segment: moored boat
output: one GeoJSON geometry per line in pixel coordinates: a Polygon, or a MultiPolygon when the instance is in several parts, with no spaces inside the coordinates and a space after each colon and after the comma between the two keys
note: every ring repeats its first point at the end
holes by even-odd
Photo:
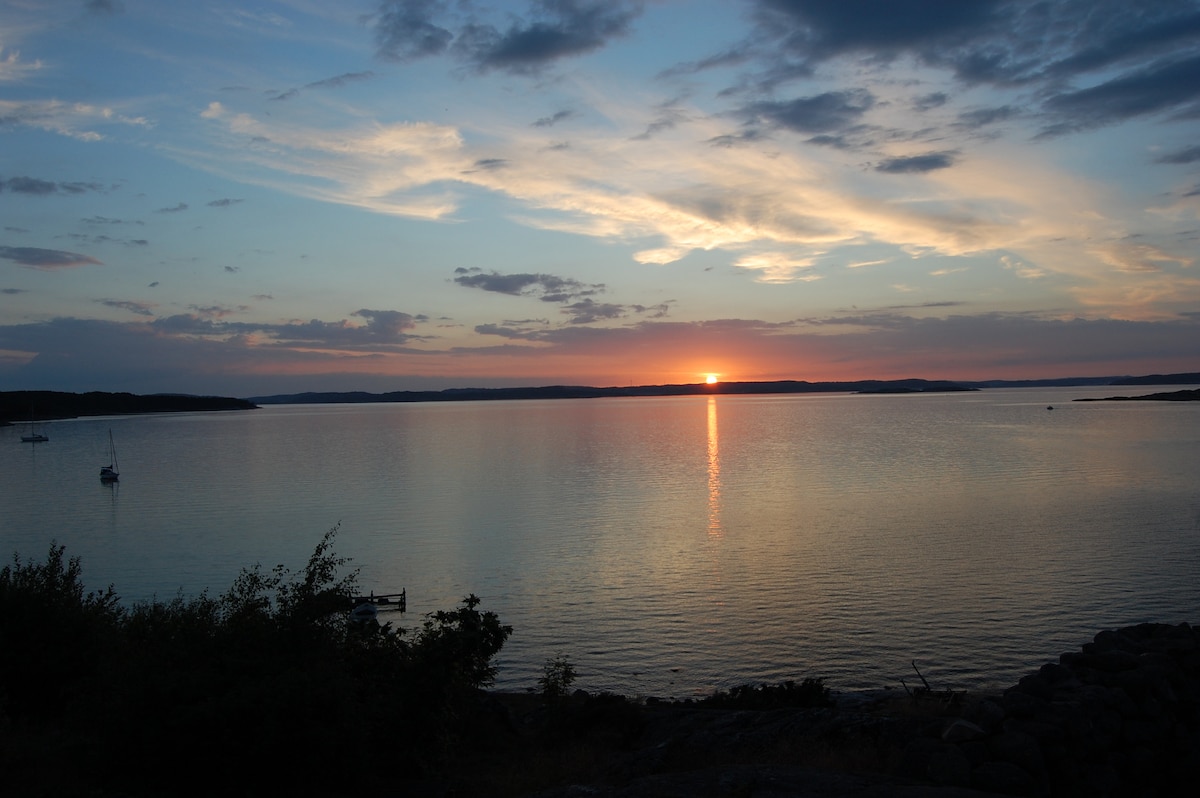
{"type": "Polygon", "coordinates": [[[49,442],[49,437],[43,431],[39,430],[35,427],[35,421],[32,407],[31,407],[29,427],[29,433],[20,435],[22,442],[29,442],[33,443],[42,442],[49,442]]]}
{"type": "Polygon", "coordinates": [[[111,431],[109,429],[109,440],[110,464],[101,467],[99,476],[102,482],[115,482],[119,480],[119,471],[116,453],[111,431]]]}

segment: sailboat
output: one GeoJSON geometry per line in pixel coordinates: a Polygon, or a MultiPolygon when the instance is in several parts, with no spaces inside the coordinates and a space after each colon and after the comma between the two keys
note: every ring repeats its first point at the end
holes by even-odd
{"type": "Polygon", "coordinates": [[[116,482],[119,478],[119,473],[116,453],[110,428],[109,435],[110,464],[106,466],[102,466],[100,470],[100,480],[103,482],[116,482]]]}
{"type": "Polygon", "coordinates": [[[49,437],[35,428],[34,423],[34,414],[31,406],[29,433],[21,436],[22,442],[29,442],[33,443],[49,441],[49,437]]]}

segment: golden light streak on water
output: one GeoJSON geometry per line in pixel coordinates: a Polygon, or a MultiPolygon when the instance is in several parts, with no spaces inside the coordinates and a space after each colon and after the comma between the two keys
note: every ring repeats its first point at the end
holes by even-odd
{"type": "Polygon", "coordinates": [[[717,403],[716,397],[709,396],[707,407],[707,469],[708,483],[707,487],[708,509],[708,533],[710,537],[721,538],[724,533],[721,523],[721,483],[717,403]]]}

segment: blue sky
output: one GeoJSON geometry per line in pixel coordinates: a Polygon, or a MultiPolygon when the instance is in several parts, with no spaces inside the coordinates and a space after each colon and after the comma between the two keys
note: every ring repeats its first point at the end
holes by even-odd
{"type": "Polygon", "coordinates": [[[258,395],[306,390],[381,390],[559,383],[609,385],[735,380],[921,377],[964,379],[1200,371],[1200,2],[833,0],[475,2],[471,0],[215,2],[0,0],[0,388],[258,395]]]}

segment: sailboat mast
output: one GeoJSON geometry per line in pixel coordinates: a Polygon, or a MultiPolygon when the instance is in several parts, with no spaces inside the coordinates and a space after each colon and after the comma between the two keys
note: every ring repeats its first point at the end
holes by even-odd
{"type": "Polygon", "coordinates": [[[119,477],[119,471],[111,429],[109,430],[110,454],[110,464],[106,466],[102,466],[100,470],[100,478],[102,482],[111,483],[117,481],[119,477]]]}

